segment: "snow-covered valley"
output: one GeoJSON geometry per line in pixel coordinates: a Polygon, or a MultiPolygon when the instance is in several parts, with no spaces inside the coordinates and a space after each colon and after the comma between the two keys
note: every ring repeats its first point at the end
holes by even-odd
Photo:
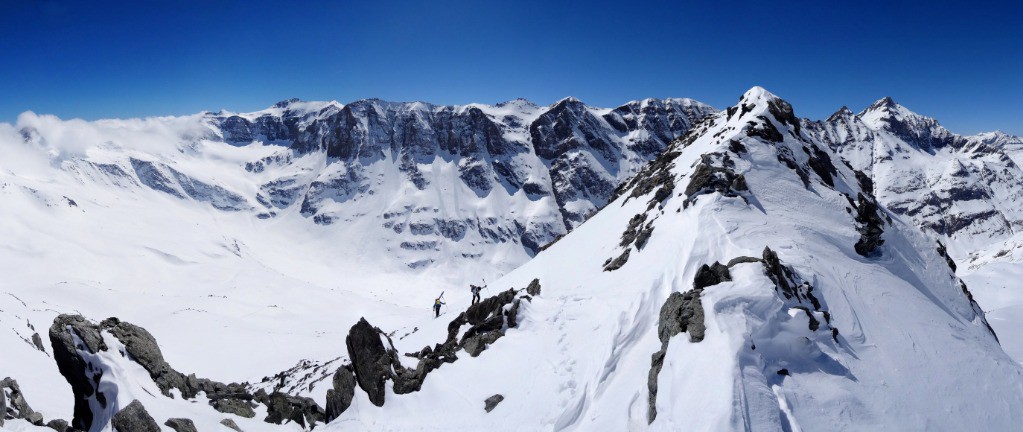
{"type": "MultiPolygon", "coordinates": [[[[885,98],[858,116],[845,109],[822,123],[799,119],[787,103],[757,86],[723,112],[688,99],[642,100],[613,109],[592,108],[570,97],[544,108],[525,101],[455,107],[370,100],[348,104],[287,101],[258,113],[205,113],[185,117],[83,122],[25,113],[15,125],[0,124],[0,347],[0,376],[16,378],[25,401],[46,420],[63,419],[89,431],[110,430],[113,415],[138,399],[163,431],[168,418],[189,418],[199,430],[226,430],[225,417],[242,430],[472,430],[879,430],[1014,430],[1023,420],[1023,236],[1021,140],[1005,135],[957,136],[885,98]],[[92,397],[79,403],[92,417],[79,416],[67,365],[80,360],[92,397]],[[486,284],[483,305],[470,308],[469,283],[486,284]],[[179,375],[247,385],[237,387],[175,381],[179,375]],[[73,325],[53,325],[63,313],[83,316],[73,325]],[[442,291],[446,302],[438,319],[430,307],[442,291]],[[151,336],[139,335],[108,317],[145,328],[151,336]],[[153,362],[149,336],[166,363],[153,362]],[[499,394],[502,399],[485,411],[485,400],[499,394]]],[[[24,419],[8,419],[0,430],[43,430],[24,419]]]]}

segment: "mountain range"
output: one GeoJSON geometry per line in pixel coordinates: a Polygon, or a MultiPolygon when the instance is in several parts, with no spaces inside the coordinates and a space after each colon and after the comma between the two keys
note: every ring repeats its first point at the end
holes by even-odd
{"type": "Polygon", "coordinates": [[[821,122],[797,117],[791,104],[756,86],[723,111],[689,99],[644,99],[612,109],[595,108],[569,97],[544,108],[521,99],[494,105],[441,106],[366,100],[351,103],[284,101],[257,113],[205,112],[191,116],[87,122],[26,113],[14,125],[0,124],[0,207],[4,296],[0,300],[5,371],[20,384],[4,383],[9,427],[24,428],[62,417],[83,431],[155,421],[176,431],[186,417],[201,430],[235,426],[241,429],[433,430],[471,429],[485,423],[499,430],[630,430],[1011,429],[1020,423],[1023,401],[1023,292],[1005,276],[1023,275],[1022,139],[1004,134],[957,135],[885,97],[856,115],[845,107],[821,122]],[[483,303],[469,305],[468,283],[486,284],[483,303]],[[438,319],[429,308],[439,293],[445,304],[438,319]]]}

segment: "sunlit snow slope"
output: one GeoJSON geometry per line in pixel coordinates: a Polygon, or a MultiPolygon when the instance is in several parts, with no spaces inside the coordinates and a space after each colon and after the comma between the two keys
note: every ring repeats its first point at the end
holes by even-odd
{"type": "Polygon", "coordinates": [[[1007,350],[1018,361],[1023,363],[1023,341],[1017,336],[1023,326],[1023,284],[1017,276],[1023,269],[1023,170],[1019,164],[1023,139],[999,132],[964,136],[948,131],[934,119],[913,112],[889,98],[883,98],[857,115],[844,108],[824,121],[804,123],[809,128],[855,168],[862,170],[872,179],[877,199],[894,212],[905,216],[926,231],[937,234],[947,246],[950,254],[959,263],[958,274],[966,280],[982,306],[991,313],[991,321],[1007,350]]]}
{"type": "MultiPolygon", "coordinates": [[[[221,381],[250,381],[247,391],[280,389],[325,407],[327,389],[354,388],[336,380],[353,368],[359,381],[350,404],[324,430],[836,430],[1015,430],[1023,419],[1023,368],[1005,353],[936,238],[875,198],[869,174],[857,173],[784,102],[758,86],[744,94],[737,105],[701,121],[618,189],[606,192],[607,205],[524,264],[488,284],[484,298],[539,282],[540,294],[513,293],[515,300],[466,330],[467,282],[504,271],[493,263],[529,257],[497,248],[484,260],[461,260],[415,268],[386,247],[394,241],[374,216],[316,222],[336,200],[321,201],[314,215],[292,205],[261,218],[259,169],[222,169],[273,156],[280,148],[209,140],[207,117],[129,121],[95,134],[105,144],[73,147],[82,137],[50,124],[26,135],[24,127],[0,126],[7,158],[0,162],[0,231],[2,324],[3,374],[17,378],[28,401],[47,418],[72,419],[71,387],[58,372],[47,330],[59,313],[78,313],[96,322],[110,315],[146,328],[158,342],[163,357],[175,370],[221,381]],[[366,376],[352,357],[354,325],[362,317],[385,332],[358,343],[396,349],[383,377],[366,376]],[[419,389],[395,389],[399,377],[430,368],[419,389]],[[424,346],[458,357],[426,368],[424,346]],[[434,319],[428,305],[446,289],[444,314],[434,319]],[[488,413],[483,401],[499,393],[504,399],[488,413]],[[376,377],[383,384],[383,397],[370,396],[376,377]],[[494,336],[483,346],[465,343],[481,335],[494,336]],[[270,377],[295,365],[295,373],[270,377]],[[40,333],[42,350],[32,341],[40,333]]],[[[107,330],[98,333],[108,348],[91,353],[80,343],[75,354],[104,372],[98,386],[116,399],[102,408],[92,405],[92,430],[109,429],[108,417],[137,398],[161,426],[171,416],[192,418],[200,430],[227,430],[219,421],[229,417],[245,431],[303,429],[296,420],[271,425],[268,404],[255,404],[253,418],[214,411],[210,392],[171,398],[118,337],[107,330]]],[[[330,154],[298,151],[288,165],[331,169],[330,154]]],[[[23,419],[2,426],[12,430],[32,429],[23,419]]],[[[508,212],[484,200],[477,211],[508,212]]],[[[71,338],[73,330],[59,325],[49,331],[71,338]]],[[[106,125],[71,123],[87,131],[106,125]]]]}

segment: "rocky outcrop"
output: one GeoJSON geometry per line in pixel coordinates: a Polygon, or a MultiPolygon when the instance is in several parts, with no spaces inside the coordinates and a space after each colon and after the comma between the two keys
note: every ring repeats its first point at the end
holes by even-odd
{"type": "Polygon", "coordinates": [[[223,425],[228,428],[229,428],[238,432],[243,432],[243,430],[231,419],[222,419],[219,423],[223,425]]]}
{"type": "Polygon", "coordinates": [[[79,315],[59,315],[49,329],[51,346],[58,369],[71,386],[75,403],[71,427],[81,430],[91,430],[93,415],[88,400],[93,399],[102,407],[106,407],[107,399],[102,393],[97,392],[94,385],[102,374],[78,354],[79,350],[93,354],[107,348],[100,335],[98,327],[79,315]]]}
{"type": "Polygon", "coordinates": [[[355,376],[353,380],[347,368],[339,369],[335,376],[334,389],[328,391],[328,405],[325,417],[328,421],[335,419],[350,405],[355,385],[362,389],[376,406],[382,406],[384,402],[385,386],[389,380],[396,395],[419,391],[428,374],[445,364],[458,360],[458,352],[463,350],[473,357],[477,356],[502,337],[507,329],[516,327],[523,298],[528,301],[531,297],[518,295],[521,290],[510,289],[472,305],[450,322],[446,339],[442,342],[405,355],[419,360],[415,368],[408,368],[402,365],[390,337],[380,329],[372,326],[363,318],[350,329],[346,342],[351,362],[351,370],[355,376]],[[463,332],[465,326],[469,327],[463,332]]]}
{"type": "Polygon", "coordinates": [[[58,432],[65,432],[69,430],[69,426],[67,421],[62,419],[54,419],[46,423],[47,427],[54,430],[58,432]]]}
{"type": "Polygon", "coordinates": [[[251,418],[255,417],[255,413],[250,403],[242,399],[230,398],[219,398],[211,401],[212,407],[219,412],[224,413],[237,415],[246,418],[251,418]]]}
{"type": "Polygon", "coordinates": [[[536,296],[540,295],[541,291],[541,287],[539,279],[533,279],[530,283],[526,288],[527,294],[531,296],[536,296]]]}
{"type": "Polygon", "coordinates": [[[705,288],[731,279],[727,267],[716,262],[711,266],[704,265],[698,270],[694,280],[694,288],[684,293],[678,292],[672,292],[661,308],[658,323],[658,337],[661,342],[661,349],[652,355],[650,371],[648,375],[648,422],[652,423],[657,414],[656,410],[657,378],[662,368],[665,355],[671,338],[680,333],[685,332],[689,333],[689,340],[694,343],[701,342],[705,336],[704,312],[700,299],[700,294],[705,288]]]}
{"type": "Polygon", "coordinates": [[[267,406],[268,416],[264,419],[267,423],[282,424],[289,422],[294,422],[303,428],[311,426],[317,422],[323,422],[325,417],[322,409],[311,398],[288,395],[279,392],[275,392],[264,398],[261,394],[257,393],[256,398],[262,402],[267,406]]]}
{"type": "Polygon", "coordinates": [[[854,246],[855,251],[859,254],[865,257],[869,257],[873,255],[878,248],[885,242],[882,237],[884,230],[884,220],[880,217],[881,212],[872,196],[868,197],[861,193],[857,195],[856,215],[855,220],[858,224],[857,231],[860,235],[860,237],[854,246]]]}
{"type": "Polygon", "coordinates": [[[497,406],[499,404],[504,400],[504,396],[499,394],[495,394],[485,400],[485,404],[484,409],[488,413],[494,410],[497,406]]]}
{"type": "Polygon", "coordinates": [[[390,364],[391,360],[381,340],[385,333],[369,324],[363,317],[349,331],[346,341],[346,345],[358,385],[367,395],[371,403],[377,406],[383,406],[385,399],[384,383],[391,374],[390,364]]]}
{"type": "Polygon", "coordinates": [[[111,420],[111,426],[115,432],[160,432],[161,430],[157,423],[138,400],[133,400],[130,404],[116,413],[111,420]]]}
{"type": "Polygon", "coordinates": [[[710,193],[717,192],[727,197],[738,197],[746,201],[748,200],[744,195],[749,189],[744,176],[735,172],[735,162],[728,153],[720,153],[708,153],[701,156],[701,160],[689,177],[689,182],[684,191],[687,197],[683,204],[685,208],[695,201],[698,196],[710,193]]]}
{"type": "Polygon", "coordinates": [[[130,359],[144,368],[166,397],[173,397],[172,390],[178,390],[184,398],[192,399],[201,391],[208,398],[211,406],[217,411],[249,418],[255,417],[256,402],[267,406],[268,415],[265,421],[280,424],[287,421],[294,421],[304,427],[311,427],[315,422],[324,422],[324,410],[310,399],[289,395],[276,391],[270,394],[262,390],[252,394],[247,384],[226,384],[190,374],[186,375],[173,369],[164,359],[155,338],[143,328],[111,317],[96,325],[78,315],[62,315],[57,317],[50,329],[50,338],[58,368],[71,385],[75,398],[75,416],[71,424],[75,429],[86,430],[92,427],[93,415],[89,404],[91,400],[105,408],[110,398],[92,387],[102,377],[102,370],[82,357],[87,354],[95,354],[109,349],[104,342],[102,334],[107,333],[121,343],[130,359]]]}
{"type": "MultiPolygon", "coordinates": [[[[382,192],[375,178],[382,171],[398,173],[400,180],[419,190],[438,186],[437,173],[419,167],[438,160],[455,165],[457,180],[480,198],[498,188],[512,196],[520,192],[533,201],[545,200],[557,218],[536,223],[536,217],[510,217],[477,224],[482,243],[516,242],[533,255],[543,246],[578,225],[606,203],[618,185],[635,173],[635,161],[648,161],[658,156],[672,141],[690,131],[694,125],[715,112],[713,108],[692,100],[677,99],[633,101],[610,111],[596,110],[571,97],[544,108],[521,99],[496,105],[438,106],[425,103],[394,103],[374,99],[355,101],[346,105],[286,101],[266,111],[248,114],[212,113],[206,117],[214,132],[227,143],[242,145],[256,141],[289,147],[287,151],[246,163],[245,168],[252,173],[271,173],[270,166],[286,167],[305,154],[323,152],[331,166],[316,176],[290,176],[266,180],[252,201],[259,204],[259,217],[275,217],[278,210],[298,205],[301,214],[320,224],[331,224],[339,218],[337,205],[382,192]]],[[[136,169],[146,186],[182,198],[192,196],[181,179],[167,167],[149,163],[136,169]]],[[[416,220],[387,221],[384,228],[399,230],[416,220]]],[[[414,245],[416,239],[405,237],[394,243],[414,245]]],[[[670,187],[657,193],[662,199],[670,194],[670,187]]],[[[441,219],[448,223],[461,223],[465,220],[441,219]]],[[[428,250],[416,256],[429,256],[428,250]]]]}
{"type": "Polygon", "coordinates": [[[176,432],[198,432],[192,420],[185,418],[169,418],[164,424],[172,429],[176,432]]]}
{"type": "Polygon", "coordinates": [[[0,380],[0,427],[5,419],[22,419],[38,426],[43,426],[43,416],[32,409],[25,398],[17,381],[9,377],[0,380]]]}
{"type": "Polygon", "coordinates": [[[339,367],[333,378],[333,388],[327,390],[325,409],[325,422],[329,422],[337,418],[351,405],[357,383],[354,375],[352,371],[349,367],[343,366],[339,367]]]}
{"type": "Polygon", "coordinates": [[[701,289],[727,281],[732,281],[729,270],[729,266],[723,265],[716,261],[713,265],[709,266],[705,264],[699,268],[694,280],[694,289],[701,289]]]}

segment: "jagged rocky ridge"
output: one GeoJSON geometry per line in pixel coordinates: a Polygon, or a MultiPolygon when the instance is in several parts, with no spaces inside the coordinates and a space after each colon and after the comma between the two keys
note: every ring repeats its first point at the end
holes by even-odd
{"type": "MultiPolygon", "coordinates": [[[[160,430],[157,423],[140,402],[135,399],[121,409],[116,401],[121,391],[117,386],[101,388],[100,382],[123,382],[117,376],[104,378],[104,374],[124,373],[123,369],[106,364],[101,353],[119,350],[116,354],[144,368],[166,398],[174,398],[176,394],[186,399],[205,398],[216,411],[248,418],[254,417],[256,404],[265,405],[268,414],[263,421],[278,424],[292,422],[306,429],[337,418],[351,405],[357,387],[366,393],[372,403],[383,407],[386,382],[393,382],[393,393],[402,394],[418,391],[429,373],[445,364],[458,360],[457,352],[463,350],[474,358],[503,336],[508,329],[516,327],[521,302],[541,293],[539,281],[534,279],[527,287],[519,290],[510,289],[472,305],[449,323],[447,340],[404,355],[418,359],[418,367],[404,367],[389,335],[362,319],[349,330],[345,343],[349,361],[336,368],[324,408],[311,399],[281,392],[282,384],[269,393],[248,383],[223,383],[178,372],[165,361],[155,337],[141,327],[112,318],[96,324],[78,315],[59,315],[50,328],[50,339],[58,369],[72,387],[75,408],[71,426],[77,430],[97,430],[109,423],[116,431],[160,430]]],[[[16,382],[8,378],[1,382],[0,405],[9,414],[1,417],[22,418],[38,425],[43,425],[43,417],[31,409],[24,400],[16,382]],[[6,399],[11,399],[11,409],[6,409],[6,399]]],[[[169,418],[164,422],[176,430],[195,430],[194,424],[188,418],[169,418]]],[[[276,375],[282,381],[289,371],[276,375]]]]}

